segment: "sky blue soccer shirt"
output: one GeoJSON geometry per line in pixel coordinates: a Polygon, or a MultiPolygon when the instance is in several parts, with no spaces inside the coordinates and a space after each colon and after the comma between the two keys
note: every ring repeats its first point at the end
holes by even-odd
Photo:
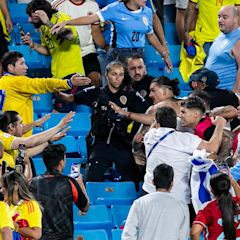
{"type": "Polygon", "coordinates": [[[152,22],[152,10],[147,7],[142,7],[136,11],[132,11],[127,8],[123,2],[115,2],[108,5],[98,12],[97,13],[99,17],[101,22],[110,21],[112,25],[111,30],[111,46],[114,48],[143,48],[145,45],[145,34],[149,34],[153,33],[152,22]]]}

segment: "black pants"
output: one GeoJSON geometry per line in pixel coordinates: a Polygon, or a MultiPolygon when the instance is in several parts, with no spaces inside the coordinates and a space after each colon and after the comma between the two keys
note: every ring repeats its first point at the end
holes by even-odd
{"type": "Polygon", "coordinates": [[[94,145],[91,151],[88,162],[86,172],[86,181],[102,181],[104,174],[109,167],[111,167],[114,161],[116,168],[119,172],[121,176],[121,181],[137,181],[137,168],[132,155],[131,148],[121,146],[114,146],[110,144],[106,144],[105,142],[98,141],[94,145]]]}
{"type": "Polygon", "coordinates": [[[4,53],[8,52],[8,47],[7,42],[4,35],[3,30],[3,28],[0,22],[0,59],[4,54],[4,53]]]}

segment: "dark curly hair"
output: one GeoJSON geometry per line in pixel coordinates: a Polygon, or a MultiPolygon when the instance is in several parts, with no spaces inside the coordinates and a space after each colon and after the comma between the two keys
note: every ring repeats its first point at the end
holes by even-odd
{"type": "Polygon", "coordinates": [[[44,0],[33,0],[27,5],[26,12],[30,17],[31,15],[31,14],[38,10],[43,10],[47,15],[50,20],[52,16],[52,15],[57,12],[58,12],[57,10],[53,9],[51,5],[48,1],[44,0]]]}
{"type": "Polygon", "coordinates": [[[176,78],[175,78],[171,80],[167,77],[166,76],[163,76],[153,79],[151,83],[155,83],[160,87],[165,86],[170,88],[173,92],[174,96],[178,96],[180,94],[180,90],[178,86],[179,84],[179,80],[176,78]]]}

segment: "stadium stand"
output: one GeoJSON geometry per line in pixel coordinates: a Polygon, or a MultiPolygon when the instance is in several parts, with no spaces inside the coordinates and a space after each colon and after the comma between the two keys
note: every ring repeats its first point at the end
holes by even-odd
{"type": "Polygon", "coordinates": [[[93,204],[105,204],[106,206],[117,205],[127,205],[132,204],[133,201],[137,198],[137,194],[134,183],[132,182],[87,182],[86,185],[86,190],[88,195],[90,199],[90,203],[93,204]]]}

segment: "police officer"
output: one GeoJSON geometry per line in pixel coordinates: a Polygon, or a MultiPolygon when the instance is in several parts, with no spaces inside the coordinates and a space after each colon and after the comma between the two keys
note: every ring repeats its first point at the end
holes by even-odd
{"type": "Polygon", "coordinates": [[[148,105],[144,99],[140,94],[127,86],[123,84],[125,74],[123,62],[113,61],[108,64],[106,68],[106,77],[108,81],[108,85],[104,88],[92,87],[86,89],[73,95],[71,94],[59,93],[60,97],[67,102],[74,102],[77,104],[84,104],[94,108],[94,112],[92,116],[92,127],[91,132],[93,135],[95,140],[90,152],[86,174],[86,181],[102,181],[105,171],[115,162],[116,167],[120,174],[123,181],[132,181],[136,179],[135,165],[131,150],[131,144],[132,138],[136,132],[138,127],[127,118],[119,115],[113,110],[109,104],[109,101],[116,103],[127,111],[134,112],[143,113],[147,110],[148,105]]]}

